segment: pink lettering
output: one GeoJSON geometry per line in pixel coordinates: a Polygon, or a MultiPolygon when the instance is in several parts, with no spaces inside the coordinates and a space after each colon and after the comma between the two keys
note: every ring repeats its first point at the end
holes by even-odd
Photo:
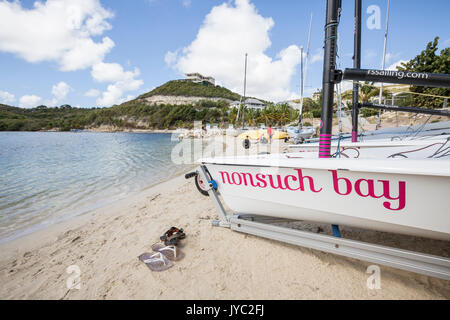
{"type": "Polygon", "coordinates": [[[265,181],[265,177],[267,177],[263,174],[258,173],[257,175],[256,173],[256,178],[259,182],[258,181],[257,185],[262,188],[266,188],[267,186],[267,182],[265,181]]]}
{"type": "Polygon", "coordinates": [[[225,178],[225,173],[229,184],[232,184],[230,178],[229,173],[227,172],[221,172],[220,170],[219,174],[220,173],[222,178],[222,182],[225,184],[226,183],[225,178]]]}
{"type": "Polygon", "coordinates": [[[231,176],[233,183],[237,185],[241,185],[242,183],[242,179],[239,173],[235,172],[233,172],[231,176]],[[237,183],[235,178],[236,174],[239,178],[239,183],[237,183]]]}
{"type": "Polygon", "coordinates": [[[374,186],[374,181],[370,179],[371,180],[364,179],[360,179],[358,180],[357,180],[354,187],[357,194],[362,197],[367,197],[369,196],[373,198],[380,198],[383,196],[377,196],[375,195],[374,186]],[[366,181],[368,192],[367,194],[363,194],[361,190],[361,183],[366,181]]]}
{"type": "Polygon", "coordinates": [[[298,178],[300,186],[299,188],[301,191],[305,191],[304,180],[304,179],[308,179],[309,180],[310,190],[315,193],[322,191],[322,188],[321,188],[317,190],[315,189],[314,184],[313,178],[309,176],[303,176],[302,169],[295,169],[298,173],[298,178]]]}
{"type": "Polygon", "coordinates": [[[406,182],[404,181],[399,181],[399,191],[398,196],[397,198],[391,197],[390,192],[390,182],[386,180],[377,180],[383,183],[383,195],[386,199],[391,200],[399,200],[399,203],[398,208],[395,209],[392,207],[392,203],[388,202],[389,201],[383,202],[383,206],[387,209],[395,211],[398,211],[404,209],[406,205],[406,182]]]}
{"type": "Polygon", "coordinates": [[[269,175],[269,180],[270,184],[273,189],[280,189],[285,190],[286,188],[287,187],[283,187],[280,175],[277,175],[277,178],[278,186],[275,186],[273,182],[273,176],[271,175],[269,175]]]}
{"type": "Polygon", "coordinates": [[[328,171],[332,172],[333,180],[333,185],[335,192],[341,195],[348,195],[351,193],[352,189],[352,184],[349,179],[343,177],[339,178],[337,176],[337,170],[330,170],[328,171]],[[346,186],[346,191],[347,192],[343,193],[340,192],[339,183],[340,180],[345,182],[346,186]]]}
{"type": "Polygon", "coordinates": [[[292,175],[289,175],[285,177],[284,181],[286,188],[292,191],[295,191],[300,189],[300,187],[294,189],[289,186],[289,179],[290,177],[293,181],[297,181],[298,180],[297,177],[296,177],[292,175]]]}

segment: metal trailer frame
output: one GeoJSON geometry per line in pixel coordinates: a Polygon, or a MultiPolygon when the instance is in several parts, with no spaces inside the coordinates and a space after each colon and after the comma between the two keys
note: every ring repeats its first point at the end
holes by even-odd
{"type": "MultiPolygon", "coordinates": [[[[333,225],[333,236],[326,235],[284,227],[273,225],[274,222],[288,222],[293,220],[244,214],[228,214],[225,209],[219,197],[220,193],[216,188],[213,182],[210,182],[209,196],[213,202],[220,218],[211,222],[213,226],[230,228],[231,230],[291,244],[365,261],[442,279],[450,281],[450,259],[442,257],[364,242],[341,238],[338,227],[333,225]]],[[[203,181],[208,181],[207,168],[202,164],[198,171],[203,181]]]]}

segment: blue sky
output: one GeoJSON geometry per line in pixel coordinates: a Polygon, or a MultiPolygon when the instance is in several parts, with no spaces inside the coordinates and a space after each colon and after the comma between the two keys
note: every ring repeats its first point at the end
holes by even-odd
{"type": "MultiPolygon", "coordinates": [[[[15,2],[2,0],[0,6],[0,102],[27,107],[43,104],[50,106],[65,104],[84,107],[107,106],[135,97],[170,80],[182,78],[184,72],[199,72],[216,77],[218,83],[242,94],[244,53],[249,52],[248,94],[270,100],[277,101],[299,97],[299,45],[306,47],[309,16],[313,13],[313,21],[310,60],[306,88],[306,96],[321,86],[323,33],[326,1],[299,1],[239,0],[235,1],[203,0],[55,0],[41,1],[37,6],[34,1],[24,0],[15,2]]],[[[450,0],[413,1],[403,0],[391,0],[390,23],[386,68],[415,56],[436,36],[440,36],[440,48],[450,47],[450,28],[448,16],[450,0]]],[[[362,67],[381,68],[387,0],[363,0],[363,18],[362,67]],[[370,5],[380,8],[380,29],[368,29],[367,22],[374,12],[366,13],[370,5]]],[[[343,67],[352,67],[353,37],[353,0],[344,0],[339,32],[343,67]]]]}

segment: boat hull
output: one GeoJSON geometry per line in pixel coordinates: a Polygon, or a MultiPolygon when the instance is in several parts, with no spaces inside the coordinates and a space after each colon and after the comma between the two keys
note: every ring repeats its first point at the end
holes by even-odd
{"type": "Polygon", "coordinates": [[[450,190],[450,177],[445,176],[418,174],[402,174],[345,170],[320,168],[282,167],[204,163],[213,178],[217,182],[219,191],[226,205],[235,213],[259,215],[350,226],[374,230],[445,240],[450,240],[450,202],[447,198],[450,190]]]}

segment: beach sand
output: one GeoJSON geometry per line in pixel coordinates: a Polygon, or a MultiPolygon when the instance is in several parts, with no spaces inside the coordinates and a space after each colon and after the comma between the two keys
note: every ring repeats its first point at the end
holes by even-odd
{"type": "MultiPolygon", "coordinates": [[[[211,219],[218,218],[212,201],[198,192],[192,180],[187,181],[181,176],[89,214],[48,228],[0,246],[0,299],[450,299],[450,283],[442,280],[381,266],[381,289],[369,290],[366,284],[370,274],[366,273],[369,263],[239,233],[223,228],[211,227],[211,219]],[[164,272],[151,272],[137,257],[142,253],[151,251],[151,245],[159,241],[159,236],[171,226],[183,227],[187,235],[182,248],[186,257],[164,272]],[[72,265],[78,266],[80,271],[80,289],[67,290],[66,282],[72,275],[65,271],[72,265]]],[[[437,241],[417,239],[354,229],[342,228],[343,235],[388,244],[413,245],[413,249],[439,254],[450,255],[448,244],[437,241]]],[[[318,229],[315,225],[296,223],[293,227],[302,227],[314,231],[318,229]]]]}

